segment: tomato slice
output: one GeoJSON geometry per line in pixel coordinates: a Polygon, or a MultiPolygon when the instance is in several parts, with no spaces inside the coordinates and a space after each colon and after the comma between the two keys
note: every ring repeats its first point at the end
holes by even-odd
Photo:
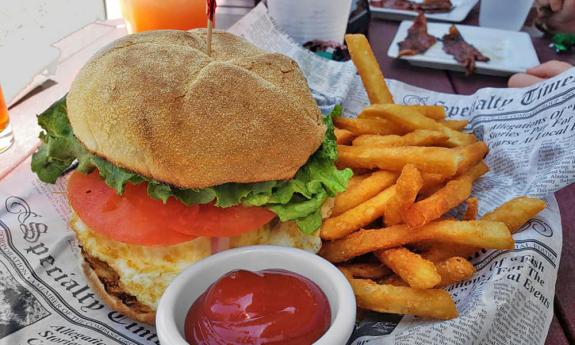
{"type": "Polygon", "coordinates": [[[73,171],[68,184],[68,198],[73,209],[91,229],[111,239],[126,243],[145,245],[171,245],[191,240],[197,236],[220,237],[231,237],[255,230],[273,219],[276,214],[264,208],[237,206],[226,208],[219,208],[210,204],[187,206],[171,197],[165,204],[148,196],[146,183],[137,185],[127,184],[123,195],[119,197],[114,190],[108,187],[96,171],[95,171],[88,175],[73,171]]]}

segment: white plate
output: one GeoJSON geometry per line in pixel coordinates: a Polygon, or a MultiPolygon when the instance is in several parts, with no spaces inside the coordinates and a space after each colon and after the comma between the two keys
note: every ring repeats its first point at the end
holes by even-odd
{"type": "MultiPolygon", "coordinates": [[[[430,20],[453,22],[462,22],[473,8],[477,4],[479,0],[452,0],[453,8],[450,12],[444,13],[426,13],[426,17],[430,20]]],[[[370,9],[374,17],[391,20],[399,21],[417,16],[418,12],[385,8],[370,6],[370,9]]],[[[506,2],[511,0],[502,0],[506,2]]]]}
{"type": "MultiPolygon", "coordinates": [[[[526,33],[463,25],[456,25],[465,41],[477,48],[481,53],[490,58],[489,62],[476,62],[476,68],[475,73],[491,75],[504,76],[524,71],[529,68],[538,65],[539,61],[531,40],[530,36],[526,33]]],[[[443,51],[443,43],[439,40],[423,54],[400,57],[414,65],[426,67],[459,71],[465,71],[464,66],[460,64],[450,55],[443,51]]],[[[400,25],[396,34],[388,50],[388,57],[398,58],[399,52],[398,43],[404,40],[413,21],[403,21],[400,25]]],[[[443,23],[428,23],[428,33],[440,39],[447,33],[451,25],[443,23]]]]}

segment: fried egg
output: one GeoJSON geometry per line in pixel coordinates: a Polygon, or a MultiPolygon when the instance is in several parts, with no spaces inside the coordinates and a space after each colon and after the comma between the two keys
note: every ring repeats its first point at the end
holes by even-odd
{"type": "Polygon", "coordinates": [[[155,310],[162,294],[173,279],[183,270],[190,265],[218,251],[245,246],[263,244],[294,247],[317,253],[321,246],[321,240],[318,231],[310,235],[302,233],[294,222],[286,222],[270,223],[258,229],[236,237],[214,239],[207,237],[200,237],[193,240],[175,245],[165,246],[147,246],[124,243],[109,239],[91,230],[74,212],[70,219],[70,225],[75,232],[79,243],[88,254],[105,262],[118,273],[121,289],[137,298],[139,302],[155,310]]]}

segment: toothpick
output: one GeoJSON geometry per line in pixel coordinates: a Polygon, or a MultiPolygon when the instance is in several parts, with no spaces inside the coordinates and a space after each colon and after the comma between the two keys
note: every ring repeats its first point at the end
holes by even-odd
{"type": "Polygon", "coordinates": [[[207,52],[208,56],[211,56],[211,51],[212,35],[213,23],[212,21],[208,19],[208,23],[207,28],[208,32],[207,33],[207,52]]]}
{"type": "Polygon", "coordinates": [[[208,20],[207,23],[207,53],[209,57],[211,54],[212,36],[214,17],[216,6],[216,0],[207,0],[207,4],[206,11],[208,20]]]}

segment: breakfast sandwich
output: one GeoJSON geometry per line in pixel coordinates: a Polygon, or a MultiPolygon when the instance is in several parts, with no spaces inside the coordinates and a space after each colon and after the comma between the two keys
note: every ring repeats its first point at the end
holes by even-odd
{"type": "Polygon", "coordinates": [[[337,154],[331,118],[322,116],[296,63],[286,56],[266,52],[231,34],[217,31],[213,35],[211,56],[206,54],[206,30],[154,31],[130,35],[115,41],[97,53],[79,72],[68,95],[39,116],[42,144],[32,158],[32,169],[42,181],[50,183],[69,172],[67,195],[72,213],[70,223],[81,248],[84,272],[92,287],[110,307],[136,320],[153,324],[158,301],[170,281],[186,267],[212,254],[229,248],[258,244],[270,244],[296,247],[317,252],[322,244],[317,230],[330,211],[330,199],[346,188],[351,170],[337,170],[334,164],[337,154]]]}

